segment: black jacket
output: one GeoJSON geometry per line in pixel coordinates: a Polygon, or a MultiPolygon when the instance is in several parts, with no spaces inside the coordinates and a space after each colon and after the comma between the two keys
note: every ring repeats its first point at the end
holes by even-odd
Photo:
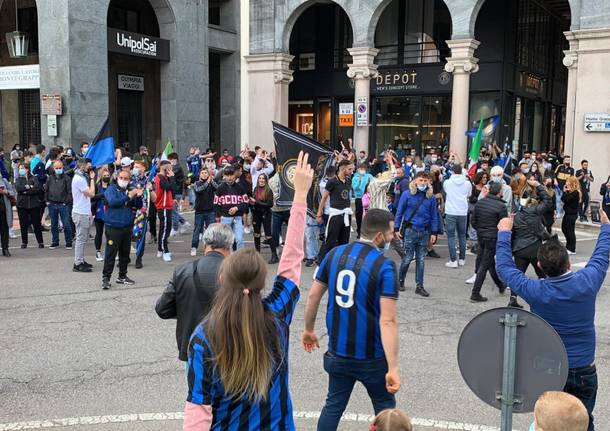
{"type": "Polygon", "coordinates": [[[174,189],[174,196],[183,194],[185,179],[185,175],[183,170],[181,166],[179,165],[175,165],[177,166],[173,166],[174,177],[173,177],[175,182],[174,189]]]}
{"type": "Polygon", "coordinates": [[[28,178],[22,177],[17,178],[15,182],[15,188],[17,192],[17,208],[23,208],[27,209],[38,208],[41,204],[40,200],[42,189],[36,176],[33,175],[28,178]]]}
{"type": "Polygon", "coordinates": [[[195,207],[195,212],[198,213],[211,212],[215,212],[216,209],[214,205],[214,196],[218,186],[217,182],[212,181],[209,183],[205,181],[198,180],[193,186],[193,190],[196,196],[195,207]]]}
{"type": "Polygon", "coordinates": [[[180,360],[187,361],[188,348],[190,337],[197,326],[203,320],[210,310],[217,288],[217,273],[224,257],[220,253],[212,251],[200,259],[180,265],[175,270],[172,278],[162,295],[158,300],[155,307],[157,314],[163,319],[177,319],[176,330],[176,337],[180,360]],[[197,268],[198,281],[195,281],[194,268],[197,268]]]}
{"type": "Polygon", "coordinates": [[[48,176],[47,180],[44,186],[45,192],[45,201],[52,203],[67,204],[72,203],[71,178],[66,174],[57,175],[53,174],[48,176]]]}
{"type": "Polygon", "coordinates": [[[565,215],[570,215],[574,216],[578,214],[578,209],[580,201],[580,197],[579,192],[575,190],[570,192],[564,192],[561,198],[565,215]]]}
{"type": "Polygon", "coordinates": [[[525,207],[520,208],[515,215],[513,223],[512,247],[513,253],[524,249],[547,238],[548,234],[543,223],[544,215],[549,207],[551,207],[551,200],[543,185],[536,188],[539,199],[539,203],[535,206],[525,207]]]}
{"type": "Polygon", "coordinates": [[[500,220],[508,215],[506,204],[500,196],[488,195],[477,202],[474,209],[472,225],[476,229],[478,238],[490,240],[496,240],[498,231],[497,226],[500,220]]]}

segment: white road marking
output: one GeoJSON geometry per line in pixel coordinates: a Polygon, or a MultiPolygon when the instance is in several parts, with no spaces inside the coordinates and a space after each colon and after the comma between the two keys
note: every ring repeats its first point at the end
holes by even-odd
{"type": "MultiPolygon", "coordinates": [[[[17,422],[0,424],[0,431],[12,431],[75,426],[97,425],[101,424],[139,422],[183,420],[183,412],[171,412],[169,413],[149,413],[79,417],[33,421],[17,422]]],[[[478,431],[499,431],[499,428],[490,426],[431,419],[413,418],[412,423],[418,426],[435,428],[445,430],[478,431]]],[[[345,413],[342,418],[342,422],[352,422],[371,423],[374,417],[373,415],[360,414],[354,413],[345,413]]],[[[293,416],[297,419],[318,419],[320,415],[320,411],[294,411],[293,416]]]]}

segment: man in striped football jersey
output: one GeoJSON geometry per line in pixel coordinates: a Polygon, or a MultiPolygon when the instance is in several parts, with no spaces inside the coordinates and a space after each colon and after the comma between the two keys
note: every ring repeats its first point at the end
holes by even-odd
{"type": "Polygon", "coordinates": [[[304,349],[309,352],[320,346],[314,330],[316,316],[322,296],[328,290],[329,297],[326,316],[326,322],[329,340],[328,350],[324,356],[324,367],[329,375],[329,388],[327,398],[318,423],[318,431],[331,431],[336,429],[348,402],[355,383],[359,381],[364,385],[372,401],[376,415],[384,409],[396,407],[394,395],[400,387],[398,367],[398,326],[396,318],[396,301],[398,297],[396,266],[392,260],[384,256],[384,251],[389,249],[393,236],[393,215],[385,210],[371,208],[364,218],[361,233],[361,241],[336,247],[329,252],[321,263],[309,296],[305,312],[305,329],[302,340],[304,349]]]}

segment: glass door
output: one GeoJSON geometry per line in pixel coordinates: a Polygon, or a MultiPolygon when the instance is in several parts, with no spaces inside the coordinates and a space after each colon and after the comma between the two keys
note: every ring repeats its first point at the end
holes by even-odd
{"type": "Polygon", "coordinates": [[[119,145],[127,147],[128,151],[135,153],[142,144],[142,93],[133,91],[118,90],[117,95],[118,133],[119,145]]]}
{"type": "Polygon", "coordinates": [[[409,153],[411,150],[415,150],[417,154],[421,154],[421,97],[404,97],[384,97],[376,99],[376,117],[375,142],[374,149],[378,155],[387,148],[391,147],[399,152],[409,153]]]}

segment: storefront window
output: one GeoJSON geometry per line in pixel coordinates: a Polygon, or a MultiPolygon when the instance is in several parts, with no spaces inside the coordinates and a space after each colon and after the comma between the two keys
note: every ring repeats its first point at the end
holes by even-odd
{"type": "Polygon", "coordinates": [[[376,99],[376,154],[380,153],[391,145],[394,149],[401,149],[408,151],[412,149],[419,150],[420,138],[420,117],[421,105],[419,97],[388,97],[376,99]]]}
{"type": "Polygon", "coordinates": [[[422,105],[422,124],[421,135],[422,149],[424,154],[428,153],[430,149],[435,149],[438,151],[446,151],[448,144],[448,140],[451,122],[451,97],[424,97],[422,105]]]}
{"type": "Polygon", "coordinates": [[[298,132],[314,140],[314,108],[313,101],[309,101],[307,102],[294,102],[289,105],[289,127],[298,132]]]}
{"type": "Polygon", "coordinates": [[[472,94],[470,98],[470,112],[469,116],[470,122],[470,126],[472,126],[482,118],[487,118],[495,115],[499,115],[501,103],[500,93],[488,93],[472,94]]]}
{"type": "Polygon", "coordinates": [[[332,126],[331,128],[332,114],[332,104],[330,100],[320,100],[318,105],[317,126],[317,141],[326,145],[330,147],[331,138],[331,134],[332,126]]]}

